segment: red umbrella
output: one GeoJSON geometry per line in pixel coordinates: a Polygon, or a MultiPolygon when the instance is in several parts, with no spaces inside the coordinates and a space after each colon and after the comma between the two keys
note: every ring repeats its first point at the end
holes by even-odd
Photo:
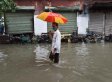
{"type": "Polygon", "coordinates": [[[68,21],[67,18],[66,18],[60,14],[51,12],[44,12],[42,13],[36,17],[44,21],[51,22],[55,22],[60,24],[64,24],[68,21]]]}

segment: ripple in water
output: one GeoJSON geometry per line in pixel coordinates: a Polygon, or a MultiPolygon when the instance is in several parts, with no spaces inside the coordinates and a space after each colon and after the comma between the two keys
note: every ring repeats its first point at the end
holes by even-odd
{"type": "Polygon", "coordinates": [[[4,61],[7,56],[8,55],[6,55],[2,52],[0,52],[0,62],[4,61]]]}
{"type": "Polygon", "coordinates": [[[48,61],[48,58],[49,50],[45,48],[39,46],[35,48],[37,49],[34,50],[35,54],[35,62],[40,63],[46,61],[48,61]]]}
{"type": "MultiPolygon", "coordinates": [[[[60,64],[55,64],[51,61],[50,61],[48,57],[50,52],[50,51],[47,47],[43,46],[45,47],[39,46],[38,45],[34,51],[35,55],[35,58],[36,66],[40,67],[45,66],[49,66],[49,65],[57,68],[66,69],[73,69],[76,67],[72,66],[67,66],[68,62],[67,64],[67,61],[63,60],[61,60],[61,57],[59,63],[60,64]]],[[[45,71],[46,71],[46,70],[45,69],[45,71]]]]}
{"type": "Polygon", "coordinates": [[[85,56],[89,54],[88,49],[86,46],[86,44],[82,44],[82,46],[80,46],[76,47],[76,52],[77,50],[76,54],[78,55],[85,56]]]}

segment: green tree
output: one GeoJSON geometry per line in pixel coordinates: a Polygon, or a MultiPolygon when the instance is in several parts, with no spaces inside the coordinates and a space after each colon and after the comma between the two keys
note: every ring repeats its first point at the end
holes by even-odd
{"type": "Polygon", "coordinates": [[[2,21],[2,17],[4,17],[4,13],[9,10],[13,12],[16,10],[16,5],[13,0],[0,0],[0,24],[5,21],[2,21]]]}
{"type": "Polygon", "coordinates": [[[13,0],[0,0],[0,17],[1,15],[1,14],[7,11],[8,10],[10,10],[14,12],[16,8],[16,6],[13,0]]]}

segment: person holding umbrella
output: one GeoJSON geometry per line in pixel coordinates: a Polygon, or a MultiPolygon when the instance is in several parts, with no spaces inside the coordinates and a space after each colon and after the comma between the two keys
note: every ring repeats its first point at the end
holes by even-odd
{"type": "Polygon", "coordinates": [[[50,56],[49,55],[50,60],[51,60],[55,63],[59,63],[59,57],[61,45],[61,34],[58,28],[59,28],[58,25],[58,23],[53,22],[52,24],[52,28],[54,31],[53,37],[52,40],[52,46],[50,56]]]}
{"type": "Polygon", "coordinates": [[[55,63],[59,63],[59,57],[61,45],[61,34],[59,30],[58,24],[66,24],[68,21],[68,19],[60,14],[52,12],[43,12],[37,16],[37,18],[44,21],[51,22],[52,23],[52,27],[54,31],[53,37],[52,40],[52,47],[51,52],[49,56],[50,60],[51,60],[55,63]]]}

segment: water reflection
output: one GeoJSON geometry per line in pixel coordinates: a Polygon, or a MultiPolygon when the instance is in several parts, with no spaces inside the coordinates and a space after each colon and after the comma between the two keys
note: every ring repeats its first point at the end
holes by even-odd
{"type": "Polygon", "coordinates": [[[75,56],[75,65],[77,67],[77,69],[81,69],[79,70],[80,71],[80,73],[77,73],[81,75],[83,73],[83,74],[86,73],[86,71],[88,70],[89,62],[90,62],[89,56],[88,55],[89,55],[89,49],[88,49],[88,45],[85,44],[83,43],[81,45],[74,48],[76,49],[76,56],[75,56]],[[80,73],[81,73],[81,74],[80,73]]]}
{"type": "Polygon", "coordinates": [[[48,59],[48,55],[49,51],[46,47],[41,47],[43,46],[38,45],[34,51],[36,53],[35,56],[36,62],[39,62],[41,60],[47,60],[48,59]]]}
{"type": "Polygon", "coordinates": [[[49,49],[51,48],[49,48],[49,45],[46,46],[43,46],[43,45],[38,45],[35,47],[34,53],[35,53],[35,63],[37,64],[35,66],[40,67],[41,70],[43,70],[43,71],[48,71],[50,69],[49,67],[51,62],[48,57],[49,56],[49,51],[50,51],[49,49]],[[43,66],[45,66],[43,67],[43,66]],[[44,67],[46,67],[44,68],[44,67]]]}
{"type": "Polygon", "coordinates": [[[89,50],[86,44],[82,43],[82,45],[80,46],[78,46],[74,49],[76,49],[76,55],[78,55],[85,56],[89,54],[89,51],[87,50],[89,50]]]}
{"type": "Polygon", "coordinates": [[[49,53],[51,47],[50,44],[40,44],[34,45],[30,44],[22,45],[0,45],[0,82],[18,82],[22,81],[27,82],[112,82],[112,54],[112,44],[110,43],[104,43],[86,44],[82,43],[76,44],[66,43],[62,43],[61,51],[60,56],[60,61],[58,65],[54,65],[53,63],[49,61],[48,57],[49,53]]]}
{"type": "MultiPolygon", "coordinates": [[[[37,45],[34,51],[35,54],[35,58],[36,66],[40,67],[44,66],[49,66],[53,67],[51,66],[63,69],[72,69],[72,67],[68,67],[64,65],[67,63],[65,59],[61,60],[63,59],[60,58],[59,64],[55,64],[51,61],[50,61],[49,57],[51,46],[49,45],[44,46],[42,45],[37,45]]],[[[48,68],[43,71],[46,71],[50,68],[48,67],[48,68]]]]}
{"type": "Polygon", "coordinates": [[[7,55],[5,55],[1,50],[0,53],[0,62],[2,62],[6,59],[7,55]]]}

